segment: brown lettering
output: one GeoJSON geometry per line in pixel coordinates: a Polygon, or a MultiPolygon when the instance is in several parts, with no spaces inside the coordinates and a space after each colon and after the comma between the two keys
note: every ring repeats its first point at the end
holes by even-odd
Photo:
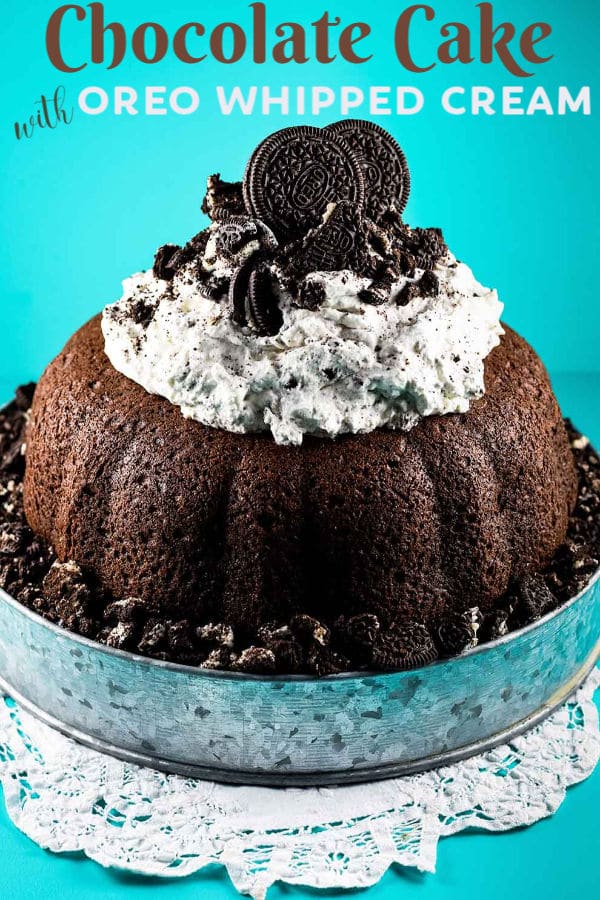
{"type": "Polygon", "coordinates": [[[61,42],[60,38],[62,23],[67,12],[74,11],[78,21],[83,21],[87,15],[83,7],[69,4],[56,9],[49,19],[46,31],[46,47],[48,56],[53,66],[61,71],[71,73],[80,71],[86,67],[87,63],[75,67],[70,66],[66,63],[62,54],[61,42]]]}
{"type": "Polygon", "coordinates": [[[329,29],[340,25],[341,19],[337,16],[330,22],[328,12],[325,12],[321,18],[310,24],[315,28],[316,42],[316,58],[318,62],[327,64],[332,62],[336,59],[336,55],[330,55],[329,46],[329,29]]]}
{"type": "Polygon", "coordinates": [[[342,31],[340,37],[339,46],[341,55],[346,61],[357,64],[366,62],[372,58],[372,54],[363,57],[358,55],[353,49],[354,45],[368,36],[371,32],[371,28],[367,23],[357,22],[346,26],[342,31]],[[356,29],[358,32],[357,36],[353,38],[353,33],[356,29]]]}
{"type": "Polygon", "coordinates": [[[206,54],[195,56],[191,55],[187,47],[187,33],[193,30],[198,37],[204,36],[205,32],[204,26],[199,23],[190,22],[183,25],[175,33],[173,41],[173,49],[176,56],[180,61],[189,64],[200,62],[206,58],[206,54]]]}
{"type": "Polygon", "coordinates": [[[410,43],[409,39],[412,20],[416,12],[423,11],[427,21],[431,21],[435,18],[435,13],[432,7],[418,4],[407,8],[400,16],[397,22],[395,30],[395,48],[398,59],[404,68],[411,72],[420,73],[428,71],[435,67],[435,63],[425,67],[421,67],[416,64],[412,58],[410,50],[410,43]]]}
{"type": "MultiPolygon", "coordinates": [[[[529,78],[533,73],[522,68],[525,63],[540,64],[553,59],[553,54],[543,55],[538,46],[552,34],[552,27],[544,22],[532,23],[519,32],[511,22],[495,24],[493,2],[479,2],[479,46],[475,47],[475,32],[462,22],[450,21],[441,26],[437,40],[437,55],[430,64],[419,64],[412,54],[414,32],[423,19],[428,24],[436,19],[435,9],[428,4],[416,3],[403,10],[395,24],[394,41],[397,60],[409,72],[426,73],[438,64],[471,63],[476,58],[489,65],[497,58],[511,75],[529,78]]],[[[312,32],[295,21],[280,22],[267,33],[267,8],[265,2],[250,2],[249,7],[252,12],[252,59],[261,65],[270,56],[278,64],[305,64],[312,58],[313,46],[307,51],[307,41],[314,41],[314,59],[321,64],[330,64],[340,57],[354,65],[372,60],[374,55],[359,51],[358,46],[371,34],[371,27],[365,22],[353,22],[343,27],[341,17],[325,12],[311,24],[312,32]],[[276,40],[270,40],[273,29],[276,40]]],[[[89,64],[73,65],[65,59],[66,30],[71,15],[78,23],[88,19],[91,43],[89,61],[113,69],[122,62],[129,48],[129,35],[119,21],[106,23],[104,2],[89,2],[87,6],[65,4],[56,9],[48,20],[45,37],[48,56],[54,67],[64,72],[79,72],[89,64]],[[107,44],[107,34],[113,43],[107,44]]],[[[246,53],[250,32],[233,21],[216,24],[208,39],[211,54],[215,61],[227,64],[238,62],[246,53]]],[[[165,58],[169,52],[171,33],[157,22],[146,22],[136,26],[131,38],[131,50],[137,59],[146,64],[154,64],[165,58]]],[[[177,28],[172,38],[173,53],[177,59],[188,65],[206,60],[210,53],[205,46],[207,31],[199,22],[189,22],[177,28]],[[197,44],[207,52],[194,54],[188,46],[193,36],[205,39],[197,44]]]]}
{"type": "Polygon", "coordinates": [[[99,64],[104,62],[104,54],[105,50],[104,41],[105,33],[110,32],[113,39],[113,51],[111,63],[107,68],[112,69],[119,65],[125,56],[126,46],[126,35],[123,26],[119,23],[104,24],[104,8],[102,3],[94,2],[87,5],[91,12],[92,49],[91,58],[93,63],[99,64]]]}
{"type": "Polygon", "coordinates": [[[253,11],[253,58],[254,62],[261,64],[266,62],[266,10],[265,3],[250,3],[250,7],[253,11]]]}
{"type": "Polygon", "coordinates": [[[451,22],[444,25],[441,30],[441,35],[450,39],[441,43],[438,49],[438,57],[441,62],[446,64],[455,62],[468,63],[473,61],[470,51],[470,31],[467,26],[459,22],[451,22]],[[456,29],[453,36],[451,29],[456,29]],[[457,46],[452,51],[453,45],[457,46]]]}
{"type": "Polygon", "coordinates": [[[510,49],[509,45],[515,36],[515,27],[511,23],[505,22],[494,28],[493,21],[493,5],[487,1],[477,4],[480,10],[480,58],[483,63],[492,63],[495,51],[507,70],[517,77],[530,77],[532,73],[525,71],[516,61],[510,49]]]}
{"type": "Polygon", "coordinates": [[[549,61],[553,58],[553,54],[546,56],[541,56],[533,49],[535,45],[551,35],[552,29],[548,23],[538,22],[540,23],[534,23],[525,28],[520,40],[520,49],[525,59],[532,63],[543,63],[549,61]],[[539,29],[539,35],[535,37],[536,29],[539,29]]]}
{"type": "Polygon", "coordinates": [[[273,58],[275,62],[280,63],[296,62],[302,64],[308,62],[308,58],[306,55],[306,41],[304,28],[297,23],[291,22],[282,23],[276,27],[275,32],[278,37],[284,37],[286,33],[284,29],[290,29],[290,34],[285,39],[276,43],[273,48],[273,58]],[[287,55],[286,50],[286,45],[290,46],[291,52],[287,55]]]}
{"type": "Polygon", "coordinates": [[[246,48],[246,37],[244,32],[240,26],[232,22],[218,24],[212,32],[210,38],[210,49],[215,59],[219,62],[230,64],[234,63],[240,60],[244,53],[246,48]],[[233,44],[230,57],[226,57],[224,51],[224,39],[225,33],[230,30],[233,40],[233,44]]]}
{"type": "Polygon", "coordinates": [[[149,64],[153,64],[158,62],[163,59],[167,52],[169,43],[167,34],[164,28],[158,24],[153,22],[149,22],[141,25],[136,28],[133,34],[132,45],[135,56],[142,62],[149,64]],[[150,33],[154,35],[154,52],[152,56],[149,56],[146,51],[146,35],[150,33]]]}

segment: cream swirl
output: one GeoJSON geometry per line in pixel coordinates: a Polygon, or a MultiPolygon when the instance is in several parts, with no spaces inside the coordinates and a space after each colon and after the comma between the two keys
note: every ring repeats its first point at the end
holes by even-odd
{"type": "Polygon", "coordinates": [[[262,337],[232,321],[226,302],[206,298],[200,290],[192,263],[182,268],[169,283],[147,271],[125,279],[122,299],[104,309],[102,320],[106,354],[115,368],[150,392],[165,397],[187,416],[207,425],[239,433],[271,431],[277,444],[301,444],[304,435],[327,436],[369,432],[378,428],[409,429],[423,416],[461,412],[484,393],[484,359],[500,340],[502,306],[495,291],[482,286],[467,266],[448,256],[433,269],[439,280],[438,296],[416,297],[403,306],[396,301],[405,284],[422,276],[418,269],[414,279],[402,278],[391,287],[388,299],[379,307],[363,302],[358,295],[370,282],[350,271],[314,272],[307,279],[322,287],[323,301],[317,310],[301,308],[283,291],[278,301],[284,320],[278,335],[262,337]]]}

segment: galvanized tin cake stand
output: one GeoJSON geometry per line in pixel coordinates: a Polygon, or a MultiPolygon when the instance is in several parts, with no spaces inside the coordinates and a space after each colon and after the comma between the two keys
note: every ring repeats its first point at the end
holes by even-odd
{"type": "Polygon", "coordinates": [[[307,676],[254,676],[205,670],[149,659],[103,646],[51,624],[0,590],[0,686],[36,717],[86,745],[126,760],[170,772],[228,782],[288,786],[357,782],[405,774],[456,761],[506,741],[545,718],[577,688],[594,665],[600,653],[600,570],[584,591],[540,621],[486,645],[416,670],[390,673],[351,673],[319,679],[307,676]]]}

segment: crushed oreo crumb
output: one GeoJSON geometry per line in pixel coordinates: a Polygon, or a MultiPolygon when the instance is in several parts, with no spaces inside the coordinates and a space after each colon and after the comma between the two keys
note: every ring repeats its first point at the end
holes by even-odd
{"type": "Polygon", "coordinates": [[[122,623],[130,624],[142,622],[148,615],[150,611],[139,598],[129,597],[120,600],[116,600],[106,605],[103,612],[103,618],[107,623],[115,625],[122,623]]]}
{"type": "Polygon", "coordinates": [[[206,193],[201,206],[202,212],[207,215],[214,221],[222,221],[233,215],[246,215],[246,209],[243,198],[241,182],[227,182],[221,179],[220,173],[208,176],[206,193]]]}
{"type": "Polygon", "coordinates": [[[248,280],[247,301],[252,323],[258,334],[262,336],[277,334],[283,322],[283,317],[278,305],[278,299],[270,269],[265,265],[259,263],[253,269],[248,280]]]}
{"type": "Polygon", "coordinates": [[[330,641],[330,629],[312,616],[306,614],[302,614],[293,617],[290,622],[290,630],[296,639],[307,646],[316,643],[322,646],[327,646],[330,641]]]}
{"type": "Polygon", "coordinates": [[[485,617],[485,618],[478,635],[479,643],[486,643],[495,640],[508,634],[510,629],[508,624],[509,614],[509,610],[498,610],[485,617]]]}
{"type": "Polygon", "coordinates": [[[324,301],[326,297],[326,290],[322,283],[307,279],[302,281],[299,291],[299,302],[302,307],[309,310],[316,310],[324,301]]]}
{"type": "Polygon", "coordinates": [[[142,328],[146,329],[154,317],[156,309],[153,305],[148,303],[141,297],[134,301],[130,307],[129,313],[134,323],[142,326],[142,328]]]}
{"type": "Polygon", "coordinates": [[[172,279],[175,273],[175,268],[170,265],[171,261],[181,249],[180,245],[169,244],[165,244],[158,249],[155,256],[153,268],[154,275],[159,279],[168,280],[172,279]]]}
{"type": "Polygon", "coordinates": [[[439,292],[439,278],[432,270],[426,270],[418,282],[421,293],[424,296],[437,296],[439,292]]]}
{"type": "Polygon", "coordinates": [[[390,286],[384,282],[373,281],[368,287],[360,291],[358,296],[361,301],[375,306],[382,305],[389,298],[390,290],[390,286]]]}
{"type": "Polygon", "coordinates": [[[371,664],[374,668],[382,671],[414,668],[426,665],[436,659],[438,653],[428,629],[424,626],[416,623],[409,623],[404,625],[393,624],[383,631],[378,632],[372,647],[371,664]]]}
{"type": "Polygon", "coordinates": [[[235,661],[232,666],[233,670],[243,672],[257,674],[271,674],[276,672],[276,661],[275,656],[272,650],[263,647],[255,646],[250,646],[242,651],[235,661]]]}
{"type": "Polygon", "coordinates": [[[543,575],[526,575],[518,580],[511,588],[508,595],[508,602],[511,609],[511,624],[515,627],[520,627],[528,624],[538,619],[557,606],[557,600],[548,587],[543,575]]]}
{"type": "Polygon", "coordinates": [[[475,645],[477,641],[477,629],[470,611],[466,612],[454,613],[449,614],[437,628],[434,639],[440,655],[445,656],[454,656],[475,645]]]}
{"type": "Polygon", "coordinates": [[[106,633],[105,643],[110,647],[123,650],[131,650],[135,649],[136,643],[136,629],[133,623],[120,622],[106,633]]]}
{"type": "Polygon", "coordinates": [[[417,297],[421,296],[421,292],[418,283],[413,281],[409,281],[404,286],[397,296],[396,301],[400,306],[405,306],[417,297]]]}
{"type": "Polygon", "coordinates": [[[356,667],[365,667],[372,661],[372,651],[379,634],[381,627],[378,617],[373,614],[359,614],[348,618],[341,616],[334,624],[334,630],[342,649],[353,662],[356,667]]]}
{"type": "Polygon", "coordinates": [[[166,619],[158,609],[134,597],[119,599],[102,590],[93,577],[72,561],[58,561],[52,549],[29,529],[24,515],[22,495],[25,432],[34,385],[20,387],[14,400],[0,414],[0,587],[29,608],[65,628],[118,649],[208,669],[221,669],[260,674],[309,674],[323,676],[343,671],[408,669],[428,664],[438,656],[452,656],[478,644],[496,639],[541,617],[582,590],[598,567],[600,556],[600,459],[587,440],[566,420],[567,428],[579,475],[579,495],[565,542],[544,572],[526,576],[513,583],[493,611],[483,618],[477,608],[449,614],[433,632],[416,623],[386,625],[373,614],[342,616],[329,623],[307,614],[297,614],[289,620],[264,624],[246,634],[237,633],[228,623],[166,619]]]}
{"type": "Polygon", "coordinates": [[[140,653],[150,656],[157,656],[163,651],[166,646],[167,627],[165,622],[160,621],[153,619],[149,619],[143,627],[137,648],[140,653]]]}

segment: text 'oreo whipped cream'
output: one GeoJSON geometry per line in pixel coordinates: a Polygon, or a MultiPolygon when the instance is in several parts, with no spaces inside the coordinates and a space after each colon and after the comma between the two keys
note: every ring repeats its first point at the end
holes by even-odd
{"type": "Polygon", "coordinates": [[[219,176],[210,176],[203,208],[213,222],[183,247],[168,245],[158,251],[153,270],[126,279],[122,299],[104,309],[102,324],[106,353],[115,368],[151,392],[165,397],[189,417],[210,426],[240,433],[270,431],[278,444],[301,444],[304,435],[329,436],[368,432],[381,427],[408,429],[423,416],[467,411],[470,402],[484,393],[484,359],[499,342],[501,305],[495,292],[480,285],[467,266],[454,260],[437,229],[410,229],[401,219],[411,183],[404,155],[392,137],[372,123],[347,120],[324,129],[307,127],[283,129],[261,143],[249,161],[243,184],[222,182],[219,176]]]}

